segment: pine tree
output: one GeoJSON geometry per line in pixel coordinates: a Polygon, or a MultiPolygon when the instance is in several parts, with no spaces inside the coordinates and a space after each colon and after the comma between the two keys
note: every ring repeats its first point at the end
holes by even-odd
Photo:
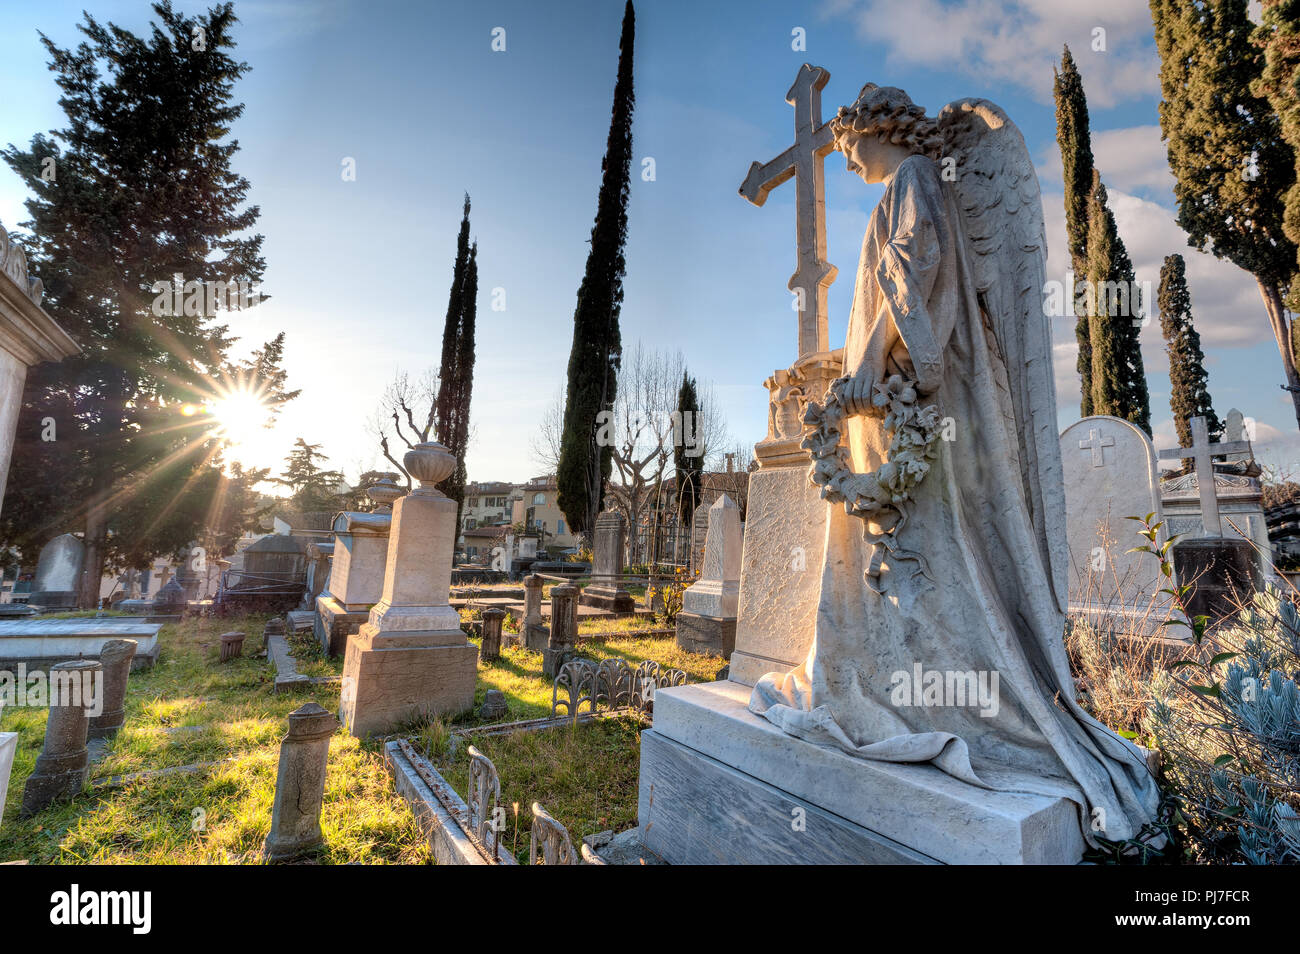
{"type": "Polygon", "coordinates": [[[632,150],[634,10],[629,0],[623,17],[618,70],[597,210],[584,277],[578,292],[568,370],[563,432],[557,474],[557,502],[575,533],[590,533],[603,504],[604,485],[612,470],[611,445],[598,440],[602,413],[612,413],[622,350],[618,318],[622,302],[632,150]]]}
{"type": "Polygon", "coordinates": [[[470,244],[470,198],[466,193],[458,240],[448,307],[444,328],[438,394],[434,405],[437,439],[457,458],[456,470],[438,486],[446,495],[457,502],[457,526],[460,526],[467,472],[465,457],[467,452],[475,354],[477,279],[477,243],[470,244]]]}
{"type": "MultiPolygon", "coordinates": [[[[1088,204],[1093,181],[1094,165],[1090,142],[1089,114],[1082,81],[1070,50],[1065,46],[1060,69],[1055,72],[1054,93],[1056,106],[1057,140],[1062,158],[1067,241],[1076,288],[1069,289],[1070,301],[1077,301],[1077,285],[1087,277],[1088,204]]],[[[1078,344],[1077,368],[1081,379],[1081,416],[1092,416],[1092,348],[1089,333],[1089,315],[1079,313],[1076,324],[1076,337],[1078,344]]]]}
{"type": "Polygon", "coordinates": [[[1151,431],[1148,393],[1139,339],[1141,321],[1133,268],[1109,207],[1106,189],[1094,169],[1094,182],[1089,201],[1089,218],[1086,309],[1089,316],[1089,336],[1092,346],[1092,390],[1094,414],[1115,416],[1130,421],[1149,435],[1151,431]]]}
{"type": "MultiPolygon", "coordinates": [[[[689,525],[691,517],[700,503],[704,468],[703,448],[698,445],[688,446],[686,439],[676,439],[674,446],[674,460],[681,521],[689,525]]],[[[680,424],[676,436],[695,438],[699,436],[701,409],[696,380],[684,372],[678,395],[677,410],[680,424]]]]}
{"type": "MultiPolygon", "coordinates": [[[[1180,254],[1166,256],[1162,267],[1158,296],[1162,330],[1169,359],[1171,389],[1170,402],[1180,447],[1190,447],[1192,443],[1190,419],[1197,416],[1205,416],[1211,441],[1220,440],[1222,426],[1214,410],[1207,386],[1208,378],[1199,336],[1193,325],[1189,293],[1186,284],[1184,259],[1180,254]]],[[[1183,462],[1184,473],[1190,469],[1192,461],[1186,458],[1183,462]]]]}
{"type": "Polygon", "coordinates": [[[286,458],[284,470],[276,482],[292,489],[290,500],[297,513],[323,512],[339,509],[339,494],[337,489],[344,480],[342,473],[334,470],[326,470],[321,465],[330,459],[320,451],[321,444],[308,444],[301,436],[295,442],[294,448],[286,458]]]}
{"type": "Polygon", "coordinates": [[[155,287],[181,275],[186,282],[257,283],[264,269],[260,235],[247,235],[259,217],[258,207],[245,205],[250,183],[230,168],[239,143],[227,136],[244,107],[232,99],[235,83],[249,68],[231,57],[235,17],[228,2],[189,18],[164,1],[153,5],[157,21],[146,38],[86,15],[79,28],[87,40],[65,50],[43,35],[68,125],[48,136],[36,134],[25,151],[11,145],[2,155],[35,196],[28,200],[29,259],[46,286],[46,307],[84,348],[80,356],[31,369],[18,425],[22,445],[15,457],[4,509],[6,521],[24,516],[51,533],[80,528],[87,546],[79,605],[96,606],[103,569],[177,549],[196,537],[216,476],[210,463],[217,440],[203,427],[184,428],[181,407],[210,399],[223,371],[229,339],[207,310],[162,316],[154,313],[155,287]],[[57,447],[28,453],[46,416],[57,421],[57,447]]]}
{"type": "Polygon", "coordinates": [[[1162,100],[1158,112],[1175,184],[1179,226],[1188,234],[1189,245],[1236,264],[1256,279],[1282,360],[1286,378],[1300,426],[1300,377],[1291,345],[1291,323],[1281,298],[1297,265],[1297,246],[1283,229],[1283,198],[1296,182],[1295,155],[1282,137],[1283,124],[1266,99],[1256,94],[1278,77],[1264,78],[1264,53],[1251,42],[1252,25],[1246,0],[1150,0],[1161,69],[1162,100]]]}

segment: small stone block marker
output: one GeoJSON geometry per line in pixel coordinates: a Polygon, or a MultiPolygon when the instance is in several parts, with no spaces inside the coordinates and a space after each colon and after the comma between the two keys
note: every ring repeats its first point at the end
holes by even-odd
{"type": "Polygon", "coordinates": [[[563,665],[565,654],[573,649],[576,642],[577,630],[577,611],[579,588],[572,584],[563,584],[551,588],[551,628],[549,641],[543,657],[543,673],[548,678],[554,678],[563,665]]]}
{"type": "Polygon", "coordinates": [[[498,659],[500,655],[503,621],[506,614],[504,610],[498,607],[489,607],[482,612],[482,642],[480,654],[480,658],[485,661],[498,659]]]}
{"type": "Polygon", "coordinates": [[[485,721],[496,721],[505,717],[508,713],[508,706],[504,695],[500,690],[490,689],[485,692],[485,699],[479,710],[479,718],[485,721]]]}
{"type": "Polygon", "coordinates": [[[93,708],[102,690],[102,666],[98,660],[76,660],[57,664],[50,669],[50,707],[43,750],[25,784],[20,817],[28,817],[43,810],[59,798],[75,796],[83,789],[88,779],[89,763],[87,746],[88,710],[93,708]]]}
{"type": "Polygon", "coordinates": [[[289,729],[281,744],[271,829],[264,846],[264,857],[272,862],[289,860],[310,852],[323,842],[320,818],[324,792],[329,741],[339,724],[334,714],[313,702],[304,705],[288,715],[289,729]]]}
{"type": "Polygon", "coordinates": [[[227,632],[220,635],[220,661],[224,663],[241,656],[243,644],[245,639],[245,634],[241,632],[227,632]]]}
{"type": "Polygon", "coordinates": [[[104,643],[101,649],[99,660],[103,670],[103,706],[99,715],[90,717],[88,725],[88,739],[112,738],[125,723],[125,699],[131,664],[137,649],[137,641],[127,639],[116,639],[104,643]]]}

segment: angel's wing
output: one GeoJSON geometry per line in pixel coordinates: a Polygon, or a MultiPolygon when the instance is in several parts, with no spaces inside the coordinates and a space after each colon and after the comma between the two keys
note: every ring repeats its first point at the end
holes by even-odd
{"type": "Polygon", "coordinates": [[[1033,525],[1061,610],[1065,612],[1068,562],[1059,435],[1057,421],[1050,324],[1043,309],[1046,246],[1040,187],[1021,133],[998,105],[975,97],[954,102],[943,108],[937,120],[945,136],[945,156],[955,160],[954,188],[960,205],[978,296],[999,345],[1006,366],[1019,438],[1022,479],[1033,525]]]}

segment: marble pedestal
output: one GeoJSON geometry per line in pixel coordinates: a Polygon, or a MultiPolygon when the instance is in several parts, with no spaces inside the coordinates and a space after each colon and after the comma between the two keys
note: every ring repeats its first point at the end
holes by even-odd
{"type": "Polygon", "coordinates": [[[1085,849],[1076,805],[1063,798],[984,791],[952,778],[931,765],[873,762],[791,737],[747,709],[750,689],[732,681],[660,689],[656,692],[654,727],[642,733],[638,820],[646,848],[673,864],[924,863],[979,864],[1076,864],[1085,849]]]}
{"type": "Polygon", "coordinates": [[[737,621],[734,617],[729,619],[702,615],[682,610],[676,615],[676,645],[687,652],[715,655],[729,660],[735,647],[737,621]]]}
{"type": "Polygon", "coordinates": [[[460,713],[472,708],[477,670],[478,650],[459,628],[410,632],[384,632],[382,615],[375,622],[376,609],[370,622],[347,640],[339,718],[351,734],[359,738],[391,732],[406,723],[436,715],[460,713]]]}
{"type": "Polygon", "coordinates": [[[369,607],[351,611],[336,598],[328,593],[324,593],[316,599],[316,617],[313,624],[314,634],[322,649],[328,656],[336,656],[344,654],[349,636],[356,632],[367,621],[369,614],[369,607]]]}
{"type": "Polygon", "coordinates": [[[748,506],[743,545],[735,649],[730,661],[732,680],[751,686],[767,672],[788,671],[803,661],[811,645],[819,596],[829,505],[820,499],[818,490],[808,480],[806,453],[802,466],[763,467],[750,476],[748,506]]]}
{"type": "Polygon", "coordinates": [[[460,616],[448,601],[457,505],[432,486],[453,471],[456,460],[440,444],[418,444],[405,458],[407,468],[422,482],[420,488],[394,503],[382,596],[357,634],[348,637],[341,688],[340,720],[356,738],[392,732],[408,722],[444,714],[456,714],[472,708],[479,651],[460,628],[460,616]]]}

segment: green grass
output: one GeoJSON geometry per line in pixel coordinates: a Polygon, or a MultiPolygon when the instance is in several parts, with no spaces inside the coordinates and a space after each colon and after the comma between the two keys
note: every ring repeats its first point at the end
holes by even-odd
{"type": "MultiPolygon", "coordinates": [[[[415,745],[432,757],[439,770],[463,798],[468,795],[468,744],[474,744],[495,763],[502,786],[500,805],[506,809],[506,830],[501,843],[527,862],[533,800],[539,802],[568,829],[576,850],[583,836],[606,830],[620,831],[636,825],[640,754],[639,745],[641,725],[636,719],[622,718],[537,732],[523,732],[494,736],[477,736],[473,730],[484,723],[470,713],[450,723],[438,722],[418,727],[415,745]],[[455,728],[468,739],[451,752],[448,733],[455,728]]],[[[500,689],[507,698],[509,722],[550,716],[552,685],[541,676],[542,654],[514,647],[503,649],[499,660],[480,664],[476,708],[488,688],[500,689]]],[[[622,658],[632,667],[649,658],[664,667],[683,669],[691,682],[712,681],[724,662],[720,658],[682,652],[672,639],[629,636],[581,646],[580,655],[591,659],[622,658]]]]}
{"type": "MultiPolygon", "coordinates": [[[[92,779],[203,762],[221,762],[207,770],[139,781],[118,788],[90,789],[27,820],[17,819],[23,788],[42,746],[47,712],[43,708],[4,709],[0,730],[19,732],[19,744],[0,830],[0,861],[27,859],[34,863],[255,863],[270,825],[278,752],[288,713],[311,700],[336,712],[339,687],[323,685],[275,696],[270,663],[251,654],[261,650],[264,616],[235,619],[196,619],[161,627],[161,655],[157,666],[130,675],[126,724],[92,772],[92,779]],[[243,658],[219,664],[219,634],[230,630],[247,632],[243,658]]],[[[520,804],[519,845],[526,858],[531,801],[539,801],[569,828],[576,845],[584,834],[635,825],[639,744],[639,724],[621,719],[578,728],[491,738],[480,746],[498,764],[508,815],[515,800],[520,804]]],[[[403,800],[394,793],[377,742],[360,743],[340,729],[331,741],[322,825],[327,843],[315,859],[319,863],[422,863],[430,855],[403,800]]],[[[552,687],[541,675],[542,654],[508,647],[497,661],[480,663],[474,710],[451,722],[459,730],[482,725],[475,713],[489,687],[505,693],[511,721],[549,716],[552,687]]],[[[634,667],[646,658],[687,672],[691,682],[713,680],[723,660],[681,652],[672,639],[639,637],[630,632],[624,637],[584,645],[580,654],[593,659],[620,657],[634,667]]],[[[339,674],[341,662],[324,658],[308,636],[291,639],[299,671],[314,676],[339,674]]],[[[445,751],[446,723],[417,727],[430,751],[445,751]]],[[[463,745],[445,772],[464,796],[467,761],[463,745]]]]}
{"type": "MultiPolygon", "coordinates": [[[[273,695],[269,662],[246,655],[260,649],[264,616],[238,619],[201,619],[162,627],[160,662],[152,669],[131,674],[128,689],[126,726],[112,742],[106,758],[92,767],[92,779],[153,769],[229,759],[206,771],[139,781],[120,788],[89,789],[70,801],[56,804],[30,819],[18,820],[23,787],[42,746],[47,710],[7,708],[0,719],[0,730],[19,732],[19,745],[0,831],[0,861],[27,859],[34,863],[255,863],[270,824],[279,747],[288,713],[310,700],[337,711],[338,687],[319,686],[296,693],[273,695]],[[244,658],[219,664],[219,633],[232,630],[248,632],[244,658]],[[168,732],[184,726],[204,726],[200,731],[168,732]]],[[[322,824],[327,844],[314,859],[320,863],[417,863],[427,860],[428,851],[403,800],[393,792],[378,745],[360,743],[340,730],[331,741],[322,824]]]]}
{"type": "MultiPolygon", "coordinates": [[[[621,831],[636,826],[641,722],[630,717],[548,730],[482,738],[469,737],[469,741],[495,763],[501,783],[500,806],[505,809],[505,829],[501,836],[502,849],[513,852],[518,860],[527,864],[532,820],[531,805],[536,800],[567,828],[576,851],[583,836],[607,830],[621,831]]],[[[461,745],[453,758],[449,757],[444,746],[438,768],[458,793],[465,794],[468,788],[468,766],[467,745],[461,745]]]]}

